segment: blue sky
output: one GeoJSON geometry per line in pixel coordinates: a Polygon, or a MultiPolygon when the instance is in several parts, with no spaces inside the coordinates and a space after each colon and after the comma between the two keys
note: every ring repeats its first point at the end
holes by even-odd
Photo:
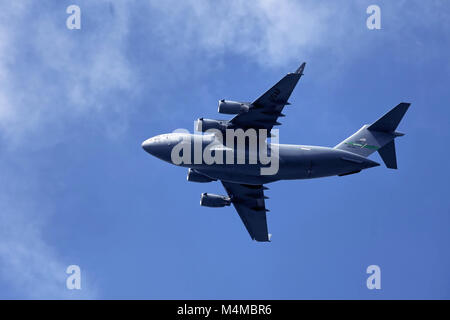
{"type": "Polygon", "coordinates": [[[215,1],[66,1],[24,1],[0,1],[0,298],[213,299],[387,299],[450,298],[450,259],[448,247],[450,241],[449,152],[445,145],[449,138],[450,8],[445,1],[215,1]],[[186,171],[151,157],[141,149],[141,142],[148,137],[182,128],[192,130],[197,117],[224,118],[216,113],[219,98],[246,101],[256,98],[288,72],[295,70],[302,61],[307,61],[305,74],[294,92],[280,131],[280,142],[333,146],[401,101],[413,103],[398,130],[407,134],[397,142],[398,171],[380,166],[355,175],[314,180],[279,182],[269,185],[268,220],[272,243],[252,243],[234,209],[206,209],[198,205],[201,192],[223,193],[220,183],[200,184],[186,182],[186,171]],[[83,290],[66,290],[66,268],[73,263],[81,266],[83,290]],[[66,8],[71,4],[79,4],[82,14],[82,30],[66,29],[66,8]],[[366,289],[366,268],[373,263],[381,267],[381,291],[366,289]],[[366,8],[373,3],[381,7],[381,30],[366,29],[366,8]]]}

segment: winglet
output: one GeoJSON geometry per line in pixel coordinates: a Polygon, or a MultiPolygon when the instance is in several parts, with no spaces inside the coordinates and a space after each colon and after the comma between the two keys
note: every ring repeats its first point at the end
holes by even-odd
{"type": "Polygon", "coordinates": [[[306,63],[307,62],[303,62],[300,66],[296,71],[295,73],[298,74],[303,75],[303,71],[305,67],[306,63]]]}

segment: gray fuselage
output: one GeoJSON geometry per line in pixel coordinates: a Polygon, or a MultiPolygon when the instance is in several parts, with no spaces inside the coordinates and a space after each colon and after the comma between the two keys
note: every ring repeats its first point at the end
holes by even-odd
{"type": "Polygon", "coordinates": [[[259,160],[253,164],[248,163],[252,153],[247,146],[244,151],[236,148],[227,148],[213,135],[202,135],[182,133],[171,133],[161,135],[148,139],[141,144],[144,150],[158,158],[176,165],[193,169],[197,172],[214,180],[221,180],[236,183],[259,185],[280,180],[307,179],[356,173],[364,169],[378,166],[378,163],[356,154],[350,152],[328,147],[281,144],[264,144],[269,149],[268,153],[271,158],[271,162],[263,165],[259,160]],[[185,143],[182,153],[188,161],[179,163],[173,160],[174,155],[173,151],[175,146],[181,143],[185,143]],[[222,159],[222,163],[219,161],[209,164],[202,157],[207,147],[214,149],[212,154],[222,159]],[[276,167],[271,174],[261,174],[261,169],[275,165],[276,167]],[[233,163],[226,161],[226,154],[232,152],[233,163]],[[239,151],[243,151],[244,157],[240,159],[242,163],[238,163],[237,155],[239,151]],[[200,156],[195,159],[195,152],[200,156]],[[220,156],[214,152],[221,152],[220,156]],[[278,149],[278,152],[272,151],[278,149]]]}

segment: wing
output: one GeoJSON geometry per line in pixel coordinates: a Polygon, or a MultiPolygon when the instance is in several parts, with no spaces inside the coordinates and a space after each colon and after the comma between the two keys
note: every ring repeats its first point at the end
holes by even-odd
{"type": "Polygon", "coordinates": [[[264,190],[268,188],[261,185],[251,185],[239,184],[221,181],[240,217],[252,239],[258,241],[270,241],[270,236],[268,233],[266,217],[266,212],[268,211],[265,207],[265,201],[264,190]]]}
{"type": "Polygon", "coordinates": [[[297,83],[302,75],[305,67],[305,62],[293,73],[289,73],[270,89],[252,103],[247,111],[236,116],[230,121],[234,126],[236,128],[241,128],[246,129],[250,128],[259,129],[267,129],[270,133],[270,131],[274,125],[281,125],[277,121],[278,117],[285,117],[282,113],[284,106],[289,104],[288,100],[297,83]]]}

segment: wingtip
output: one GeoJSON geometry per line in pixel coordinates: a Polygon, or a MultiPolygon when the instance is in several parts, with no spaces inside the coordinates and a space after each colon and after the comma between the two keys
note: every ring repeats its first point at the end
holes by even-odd
{"type": "Polygon", "coordinates": [[[300,66],[296,71],[295,73],[300,74],[302,75],[303,73],[304,67],[305,69],[306,62],[303,62],[300,66]]]}

